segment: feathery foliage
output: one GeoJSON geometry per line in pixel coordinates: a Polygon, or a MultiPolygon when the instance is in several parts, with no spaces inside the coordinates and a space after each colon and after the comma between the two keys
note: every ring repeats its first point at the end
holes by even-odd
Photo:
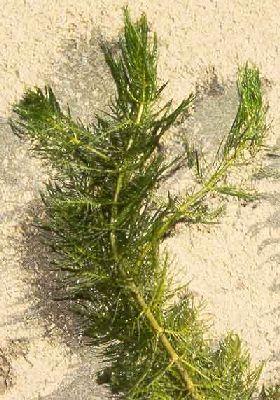
{"type": "Polygon", "coordinates": [[[48,218],[41,225],[51,233],[52,246],[56,253],[59,267],[68,271],[68,296],[78,300],[89,322],[88,332],[97,343],[107,343],[105,355],[111,363],[110,372],[110,386],[126,399],[172,400],[176,399],[243,400],[252,398],[261,368],[251,369],[249,355],[243,350],[239,337],[231,333],[214,348],[205,337],[206,328],[199,316],[199,307],[195,305],[191,294],[185,289],[172,290],[168,275],[168,260],[166,255],[160,254],[159,247],[165,237],[179,221],[203,217],[207,196],[212,193],[220,193],[242,197],[250,196],[237,188],[227,187],[224,182],[230,167],[257,149],[263,141],[265,129],[265,108],[262,103],[261,85],[258,70],[247,65],[239,71],[238,86],[240,102],[236,118],[227,138],[218,151],[214,167],[206,176],[200,176],[200,188],[181,199],[169,198],[159,206],[153,199],[152,194],[171,169],[186,161],[190,168],[194,165],[187,154],[168,163],[157,149],[161,137],[178,118],[187,112],[194,98],[192,94],[173,111],[171,101],[159,110],[156,105],[165,86],[157,87],[157,42],[155,34],[151,39],[145,14],[135,23],[130,20],[129,12],[124,10],[124,33],[120,36],[118,53],[114,55],[107,44],[102,45],[106,61],[116,85],[116,98],[110,105],[111,114],[97,115],[95,124],[88,128],[61,109],[51,88],[28,90],[22,100],[13,108],[18,118],[10,121],[15,133],[30,139],[36,152],[51,162],[56,172],[55,180],[48,184],[43,198],[48,218]]]}

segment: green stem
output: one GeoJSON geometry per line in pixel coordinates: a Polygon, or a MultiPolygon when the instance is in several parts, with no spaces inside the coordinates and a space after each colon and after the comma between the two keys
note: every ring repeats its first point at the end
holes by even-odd
{"type": "Polygon", "coordinates": [[[116,262],[118,259],[118,254],[116,241],[115,226],[114,228],[117,215],[117,203],[123,180],[123,173],[119,173],[118,179],[117,181],[116,188],[114,196],[112,209],[111,220],[111,230],[110,234],[111,244],[113,255],[116,262]]]}
{"type": "Polygon", "coordinates": [[[176,366],[179,373],[185,386],[187,393],[191,396],[193,400],[201,400],[203,399],[197,391],[196,387],[189,375],[180,357],[170,342],[164,331],[164,329],[157,321],[142,295],[139,289],[132,280],[128,280],[126,276],[125,278],[129,288],[133,294],[141,310],[145,316],[157,337],[159,337],[161,343],[167,352],[170,358],[172,363],[176,366]]]}
{"type": "Polygon", "coordinates": [[[145,316],[153,331],[159,338],[162,345],[170,356],[171,361],[176,366],[184,384],[187,392],[191,396],[193,400],[202,400],[202,398],[199,394],[182,361],[166,335],[164,332],[164,328],[159,324],[145,300],[140,290],[132,279],[128,277],[121,265],[121,260],[119,259],[115,228],[114,227],[117,215],[117,205],[119,196],[123,182],[124,176],[123,172],[120,172],[117,182],[113,200],[111,220],[111,230],[110,237],[113,256],[116,263],[119,267],[119,271],[127,286],[133,295],[139,307],[145,316]]]}
{"type": "Polygon", "coordinates": [[[182,203],[179,207],[164,223],[159,229],[156,234],[159,239],[163,237],[182,217],[186,215],[189,209],[198,201],[202,200],[209,192],[214,191],[217,184],[224,176],[229,167],[233,164],[237,157],[239,153],[227,159],[224,163],[223,162],[217,170],[204,184],[201,189],[192,195],[188,197],[186,201],[182,203]]]}
{"type": "MultiPolygon", "coordinates": [[[[112,225],[111,238],[111,243],[113,255],[116,262],[119,266],[121,274],[127,286],[133,295],[139,307],[145,316],[152,329],[159,338],[162,345],[169,355],[171,361],[176,367],[186,388],[187,393],[191,396],[193,400],[202,400],[203,398],[197,391],[196,387],[189,375],[186,369],[184,360],[182,360],[172,345],[165,332],[163,327],[158,322],[150,308],[146,302],[140,290],[132,279],[127,276],[121,265],[118,254],[114,224],[115,219],[117,215],[117,204],[123,181],[123,173],[120,173],[117,181],[112,210],[112,217],[111,221],[112,225]]],[[[170,218],[169,217],[156,234],[159,240],[182,216],[186,215],[187,211],[198,201],[204,198],[209,192],[214,191],[217,184],[225,175],[228,169],[238,157],[240,151],[225,160],[205,183],[201,189],[187,199],[170,218]]],[[[143,109],[141,104],[137,116],[136,123],[140,122],[143,109]]]]}
{"type": "MultiPolygon", "coordinates": [[[[92,146],[81,144],[82,146],[91,152],[97,155],[103,159],[107,161],[110,161],[110,157],[103,153],[101,151],[94,148],[92,146]]],[[[80,134],[80,130],[70,121],[72,120],[68,118],[66,121],[71,127],[71,130],[74,134],[77,141],[78,139],[78,143],[80,143],[78,138],[80,134]],[[78,134],[78,137],[75,135],[78,134]]],[[[67,124],[65,128],[65,126],[64,123],[55,123],[59,126],[64,130],[66,130],[68,133],[69,128],[67,124]]]]}
{"type": "Polygon", "coordinates": [[[139,107],[139,108],[136,120],[136,124],[139,124],[141,120],[142,115],[144,110],[144,105],[142,102],[139,107]]]}

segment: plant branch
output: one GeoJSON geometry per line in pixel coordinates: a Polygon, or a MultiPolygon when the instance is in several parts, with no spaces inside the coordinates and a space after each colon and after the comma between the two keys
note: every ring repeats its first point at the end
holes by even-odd
{"type": "MultiPolygon", "coordinates": [[[[153,331],[159,338],[162,345],[169,355],[172,363],[175,364],[180,374],[185,386],[187,394],[191,396],[193,400],[200,400],[204,399],[199,394],[195,386],[179,356],[167,337],[164,332],[164,328],[160,325],[147,304],[139,289],[132,278],[128,277],[121,265],[121,260],[118,255],[118,251],[114,226],[117,215],[117,205],[120,192],[122,187],[123,177],[123,173],[121,172],[118,177],[116,188],[114,195],[114,200],[112,206],[112,216],[111,221],[112,229],[110,234],[112,251],[114,259],[119,268],[119,271],[125,283],[133,295],[138,304],[140,310],[145,316],[153,331]]],[[[141,109],[140,107],[136,122],[136,124],[139,123],[141,116],[141,109]]]]}

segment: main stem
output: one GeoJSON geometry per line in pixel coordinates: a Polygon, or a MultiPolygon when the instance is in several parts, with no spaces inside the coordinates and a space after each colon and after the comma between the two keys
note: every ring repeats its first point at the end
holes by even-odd
{"type": "MultiPolygon", "coordinates": [[[[196,387],[189,375],[177,352],[166,335],[163,327],[158,322],[138,287],[132,279],[128,277],[122,265],[118,252],[115,229],[115,222],[118,210],[117,206],[119,195],[123,185],[124,173],[120,170],[117,181],[113,201],[111,219],[111,231],[110,235],[112,252],[114,259],[125,282],[146,318],[152,329],[159,338],[162,345],[169,355],[172,363],[176,366],[179,373],[186,388],[187,393],[192,396],[192,400],[202,400],[203,398],[197,391],[196,387]]],[[[202,200],[209,192],[214,191],[218,183],[225,175],[227,170],[235,161],[242,150],[241,147],[235,154],[228,157],[224,160],[210,178],[203,184],[202,188],[192,195],[184,202],[180,206],[163,224],[156,233],[157,240],[160,240],[180,218],[186,215],[193,205],[198,201],[202,200]]],[[[140,105],[137,116],[135,121],[137,125],[140,123],[143,111],[143,104],[140,105]]],[[[129,142],[127,151],[131,147],[133,139],[129,142]]]]}
{"type": "MultiPolygon", "coordinates": [[[[119,268],[120,273],[130,291],[137,302],[139,307],[145,316],[152,329],[159,338],[162,345],[170,356],[171,361],[177,368],[186,388],[187,393],[192,396],[192,400],[202,400],[202,398],[199,394],[193,382],[180,359],[180,357],[172,345],[164,332],[164,328],[159,324],[145,300],[140,290],[132,279],[127,275],[122,267],[122,264],[118,254],[118,250],[115,229],[115,223],[118,211],[117,204],[119,196],[122,186],[124,177],[124,173],[120,172],[117,180],[112,207],[111,222],[111,232],[110,234],[111,246],[114,259],[119,268]]],[[[139,120],[137,119],[138,123],[141,117],[142,110],[140,108],[139,112],[140,116],[139,120]]]]}

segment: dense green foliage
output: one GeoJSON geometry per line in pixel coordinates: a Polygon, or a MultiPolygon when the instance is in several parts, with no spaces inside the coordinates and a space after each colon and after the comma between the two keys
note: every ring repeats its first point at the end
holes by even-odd
{"type": "Polygon", "coordinates": [[[125,10],[125,27],[119,41],[119,53],[113,54],[108,45],[101,46],[117,88],[116,99],[110,106],[111,114],[96,115],[95,125],[87,126],[73,120],[70,114],[62,111],[50,87],[43,91],[38,88],[28,90],[23,98],[13,109],[19,118],[10,121],[15,134],[29,137],[38,155],[51,161],[56,174],[43,196],[47,218],[41,225],[51,233],[52,246],[56,254],[59,267],[68,271],[68,296],[77,299],[89,322],[88,333],[99,343],[106,343],[105,357],[111,362],[110,383],[113,390],[118,391],[121,398],[142,400],[207,399],[247,400],[252,398],[261,368],[251,369],[249,356],[242,348],[239,337],[231,333],[214,348],[205,337],[206,328],[199,317],[199,310],[187,289],[172,290],[167,276],[168,258],[158,250],[162,241],[178,221],[205,213],[204,203],[211,192],[248,198],[248,193],[225,184],[228,168],[257,149],[263,141],[265,129],[265,113],[258,70],[247,65],[239,71],[238,87],[240,103],[236,118],[227,137],[220,147],[212,170],[200,176],[200,188],[194,192],[191,187],[188,195],[182,199],[168,197],[161,205],[154,201],[153,193],[168,172],[183,162],[193,168],[200,164],[191,162],[189,153],[168,163],[158,148],[161,137],[180,116],[185,115],[194,97],[189,95],[173,112],[169,101],[160,111],[156,106],[164,87],[157,87],[157,43],[155,35],[150,41],[145,14],[134,24],[125,10]]]}

